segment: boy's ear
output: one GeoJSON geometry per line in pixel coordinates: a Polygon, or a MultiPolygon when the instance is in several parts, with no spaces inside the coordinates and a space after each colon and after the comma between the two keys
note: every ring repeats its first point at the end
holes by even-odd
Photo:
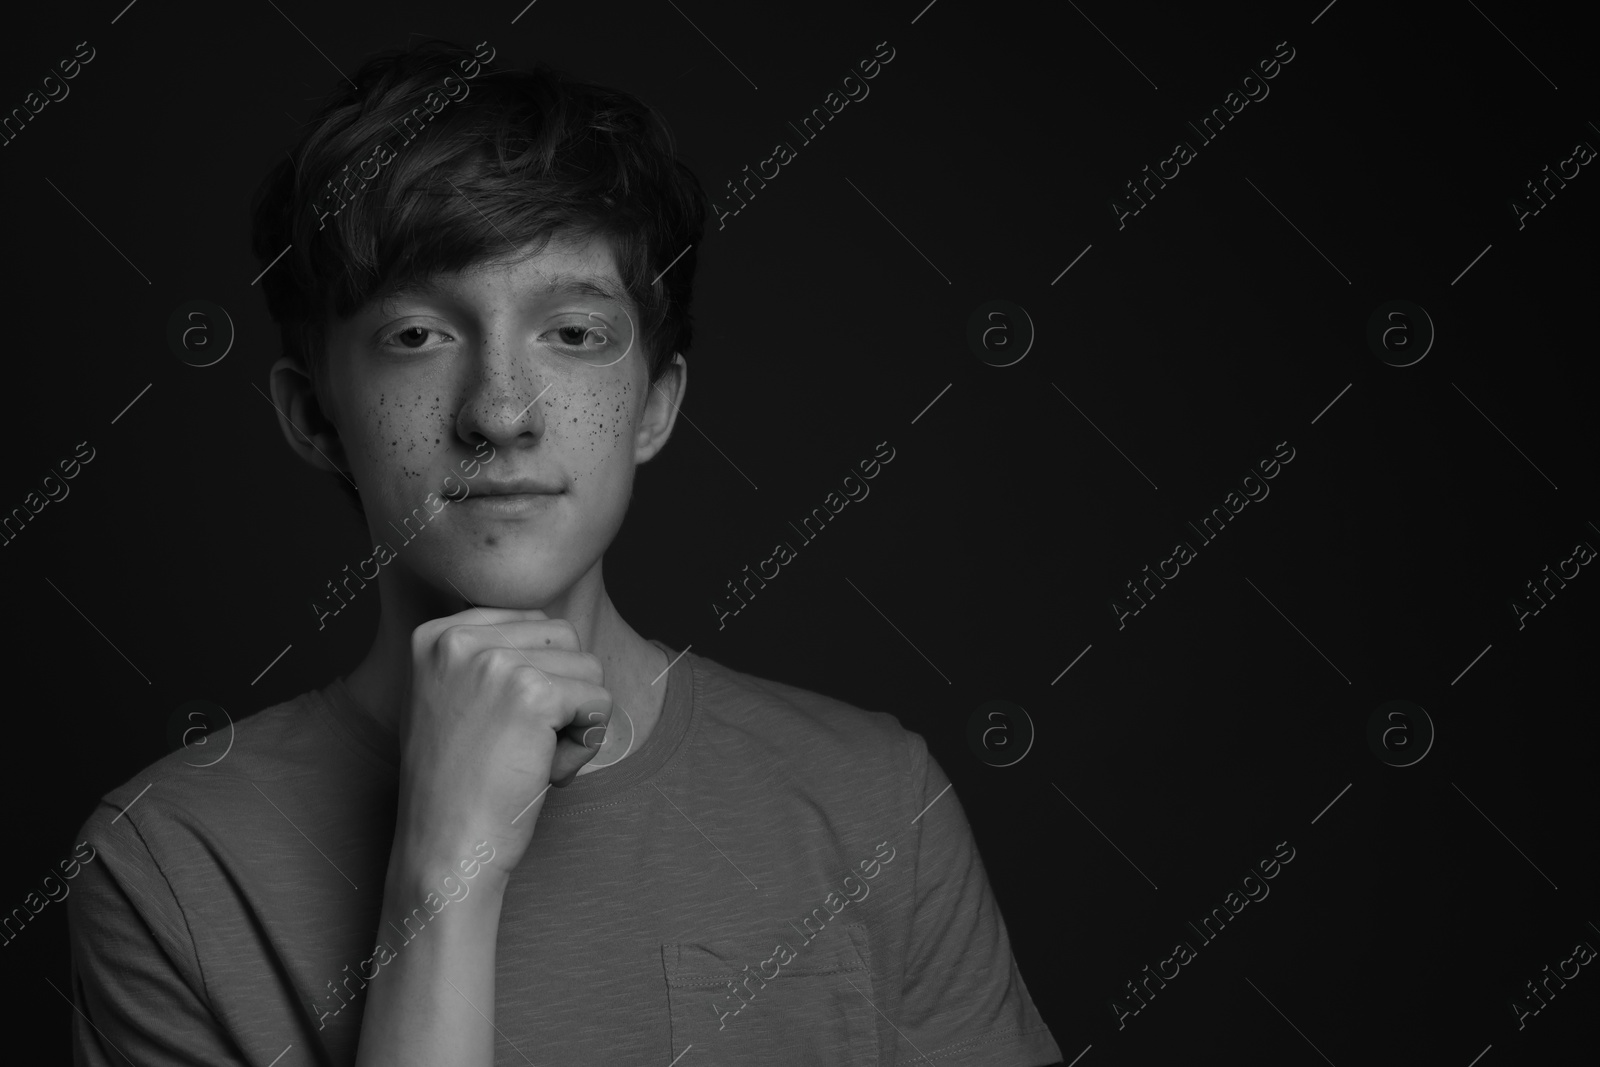
{"type": "Polygon", "coordinates": [[[348,475],[344,452],[336,427],[324,412],[319,402],[312,376],[301,361],[285,355],[275,362],[269,375],[269,387],[281,430],[293,451],[315,469],[348,475]]]}
{"type": "Polygon", "coordinates": [[[672,431],[687,390],[687,367],[685,358],[677,352],[658,380],[649,384],[646,404],[635,442],[635,464],[643,463],[654,457],[665,445],[672,431]]]}

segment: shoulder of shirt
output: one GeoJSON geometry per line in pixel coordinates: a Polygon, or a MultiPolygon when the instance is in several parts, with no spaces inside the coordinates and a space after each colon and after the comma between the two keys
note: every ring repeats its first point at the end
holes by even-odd
{"type": "Polygon", "coordinates": [[[254,783],[282,783],[314,771],[325,774],[329,764],[347,758],[348,748],[319,722],[317,702],[324,699],[318,690],[308,690],[280,703],[231,720],[154,761],[99,798],[99,802],[79,829],[79,840],[110,832],[111,823],[125,819],[141,827],[182,812],[201,818],[209,811],[237,808],[242,797],[255,795],[254,783]]]}
{"type": "Polygon", "coordinates": [[[697,714],[722,726],[742,729],[758,735],[825,745],[831,741],[845,747],[853,756],[902,761],[926,745],[919,733],[905,727],[894,713],[866,710],[838,699],[793,685],[740,672],[699,655],[696,659],[696,690],[697,714]]]}

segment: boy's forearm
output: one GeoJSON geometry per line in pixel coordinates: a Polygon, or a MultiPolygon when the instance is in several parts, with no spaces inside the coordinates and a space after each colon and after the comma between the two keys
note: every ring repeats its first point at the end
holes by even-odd
{"type": "Polygon", "coordinates": [[[392,956],[369,983],[355,1067],[434,1067],[445,1063],[462,1067],[493,1067],[495,1039],[494,1016],[496,944],[505,880],[491,876],[477,878],[465,897],[448,903],[422,925],[414,916],[413,909],[429,914],[424,902],[431,892],[439,899],[438,886],[448,869],[427,870],[397,861],[390,863],[377,939],[392,946],[392,956]]]}

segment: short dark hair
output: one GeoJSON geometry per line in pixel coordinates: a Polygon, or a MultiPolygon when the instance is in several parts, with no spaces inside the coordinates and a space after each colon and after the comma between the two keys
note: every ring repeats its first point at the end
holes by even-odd
{"type": "Polygon", "coordinates": [[[391,289],[560,238],[610,237],[621,279],[640,316],[640,333],[652,383],[692,340],[691,306],[697,247],[703,235],[710,200],[695,173],[679,160],[673,135],[660,115],[626,92],[579,81],[541,63],[525,70],[489,69],[493,54],[434,38],[407,49],[375,54],[324,102],[297,142],[263,180],[252,202],[252,250],[266,272],[260,281],[270,313],[280,328],[284,353],[298,358],[313,374],[322,369],[329,317],[346,318],[391,289]]]}

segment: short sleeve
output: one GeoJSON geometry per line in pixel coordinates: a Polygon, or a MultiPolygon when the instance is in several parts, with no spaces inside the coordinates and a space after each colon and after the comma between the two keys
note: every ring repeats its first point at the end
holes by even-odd
{"type": "Polygon", "coordinates": [[[1013,958],[1006,929],[963,809],[950,782],[920,736],[910,732],[910,777],[915,825],[914,913],[898,1024],[925,1060],[906,1050],[906,1062],[936,1060],[940,1067],[1040,1067],[1062,1061],[1061,1052],[1034,1005],[1013,958]]]}
{"type": "Polygon", "coordinates": [[[96,849],[91,860],[83,864],[67,899],[73,1003],[73,1064],[77,1067],[243,1067],[247,1061],[211,1012],[187,923],[164,874],[128,815],[113,824],[104,806],[86,822],[81,837],[96,849]]]}

